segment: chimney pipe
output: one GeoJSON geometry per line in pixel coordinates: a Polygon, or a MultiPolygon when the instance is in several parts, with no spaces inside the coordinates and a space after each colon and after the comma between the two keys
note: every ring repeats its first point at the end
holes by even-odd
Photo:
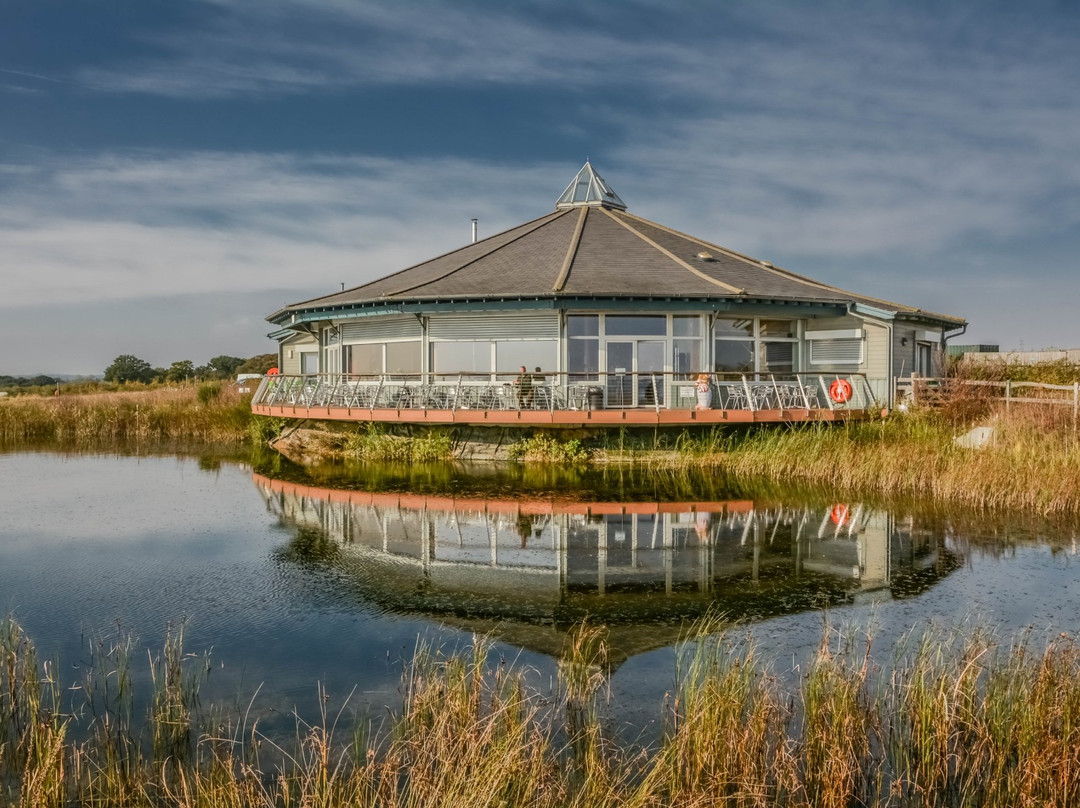
{"type": "Polygon", "coordinates": [[[471,218],[472,228],[472,243],[476,243],[478,240],[478,218],[471,218]]]}

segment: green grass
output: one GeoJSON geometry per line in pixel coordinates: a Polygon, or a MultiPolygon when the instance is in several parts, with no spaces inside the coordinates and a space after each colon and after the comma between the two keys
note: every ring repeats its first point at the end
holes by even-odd
{"type": "Polygon", "coordinates": [[[612,740],[606,645],[603,627],[582,625],[568,637],[554,696],[529,689],[526,673],[498,661],[481,640],[469,652],[446,655],[421,643],[402,680],[402,702],[385,732],[349,729],[323,705],[313,724],[298,718],[292,742],[262,735],[256,721],[199,704],[198,689],[207,661],[184,652],[181,632],[171,632],[162,653],[151,658],[149,710],[144,722],[132,717],[134,650],[129,640],[98,641],[86,676],[73,687],[37,658],[33,645],[13,620],[0,622],[0,805],[41,806],[393,806],[626,806],[901,806],[1071,806],[1080,802],[1080,651],[1073,637],[1062,635],[1035,649],[1028,634],[1002,639],[983,629],[927,630],[904,641],[886,665],[875,662],[869,637],[825,627],[819,651],[799,680],[779,678],[751,641],[731,633],[714,617],[694,625],[681,645],[660,739],[647,747],[612,740]]]}
{"type": "Polygon", "coordinates": [[[571,465],[586,463],[591,459],[591,451],[577,438],[562,440],[542,433],[538,433],[517,441],[508,447],[508,456],[513,460],[531,463],[553,463],[571,465]]]}
{"type": "Polygon", "coordinates": [[[424,463],[449,459],[452,455],[454,446],[452,439],[446,431],[435,429],[427,430],[418,435],[396,436],[383,431],[374,425],[368,426],[347,437],[341,450],[341,456],[347,459],[370,461],[424,463]]]}

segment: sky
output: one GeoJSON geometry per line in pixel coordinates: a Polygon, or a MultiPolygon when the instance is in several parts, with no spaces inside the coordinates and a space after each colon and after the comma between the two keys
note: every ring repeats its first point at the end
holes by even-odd
{"type": "Polygon", "coordinates": [[[953,342],[1000,344],[1003,349],[1080,348],[1080,2],[833,2],[626,0],[615,2],[366,2],[347,0],[6,0],[0,35],[0,345],[0,374],[99,374],[119,354],[132,353],[156,366],[272,351],[266,315],[286,304],[363,283],[468,243],[474,216],[483,237],[547,213],[587,158],[636,214],[851,291],[964,317],[971,327],[953,342]]]}

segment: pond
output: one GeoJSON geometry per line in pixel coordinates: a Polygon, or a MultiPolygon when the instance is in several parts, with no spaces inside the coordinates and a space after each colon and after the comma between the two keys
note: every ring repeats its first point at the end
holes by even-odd
{"type": "Polygon", "coordinates": [[[1075,525],[1015,516],[1003,518],[902,504],[837,501],[809,491],[754,488],[715,478],[617,470],[583,472],[487,467],[333,467],[303,471],[277,458],[212,460],[188,457],[14,452],[0,455],[0,610],[17,618],[45,659],[57,659],[61,677],[77,682],[93,651],[127,635],[135,638],[137,669],[163,642],[168,628],[184,624],[186,650],[210,655],[203,701],[253,711],[268,726],[291,727],[292,713],[316,715],[322,686],[330,703],[357,717],[379,718],[399,702],[400,675],[419,640],[450,649],[466,646],[477,634],[491,634],[495,653],[534,673],[537,683],[552,679],[569,628],[586,617],[609,626],[614,666],[610,684],[619,719],[632,735],[652,726],[673,683],[675,646],[684,623],[713,609],[741,622],[781,673],[797,671],[821,641],[824,623],[874,631],[876,652],[886,657],[907,632],[934,620],[948,627],[962,620],[986,622],[1007,635],[1031,626],[1037,634],[1076,630],[1080,606],[1080,570],[1075,525]]]}

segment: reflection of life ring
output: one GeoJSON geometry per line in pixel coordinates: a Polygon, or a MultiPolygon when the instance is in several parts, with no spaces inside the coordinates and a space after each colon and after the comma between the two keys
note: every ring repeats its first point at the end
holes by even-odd
{"type": "Polygon", "coordinates": [[[850,382],[844,379],[837,379],[830,385],[829,394],[833,401],[837,403],[845,403],[850,400],[853,392],[850,382]]]}
{"type": "Polygon", "coordinates": [[[275,376],[280,374],[279,368],[275,367],[271,367],[266,373],[267,376],[275,376]]]}
{"type": "Polygon", "coordinates": [[[848,505],[838,504],[832,507],[830,513],[830,518],[837,527],[842,527],[847,520],[849,513],[848,505]]]}

